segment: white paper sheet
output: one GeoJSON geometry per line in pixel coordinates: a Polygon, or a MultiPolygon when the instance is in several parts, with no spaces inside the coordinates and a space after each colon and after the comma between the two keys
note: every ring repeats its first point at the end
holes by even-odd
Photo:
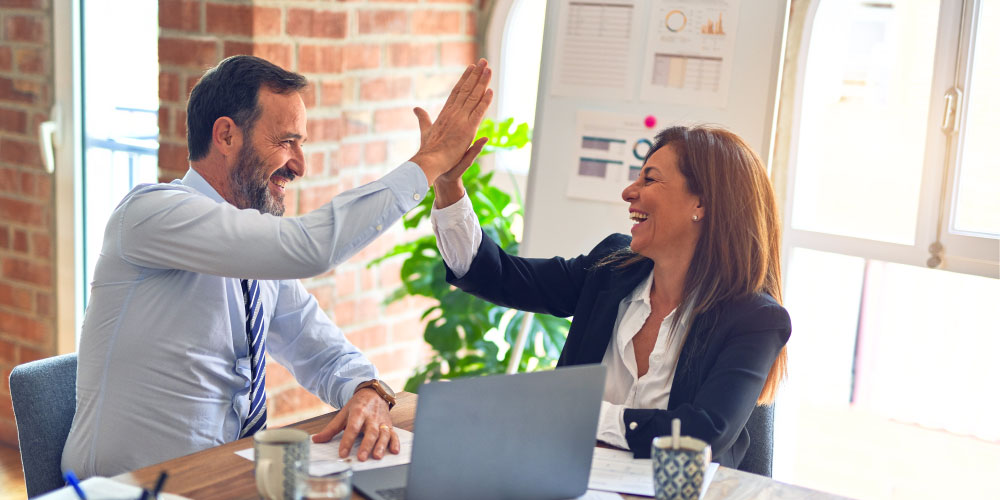
{"type": "MultiPolygon", "coordinates": [[[[646,117],[640,114],[631,114],[589,111],[582,110],[577,112],[577,130],[575,155],[572,159],[575,163],[567,184],[567,197],[610,202],[622,207],[621,193],[624,188],[638,177],[643,161],[651,146],[656,129],[644,126],[646,117]]],[[[622,217],[627,216],[623,208],[622,217]]]]}
{"type": "MultiPolygon", "coordinates": [[[[360,445],[360,441],[356,441],[348,457],[343,459],[339,457],[340,435],[326,443],[310,443],[310,473],[314,475],[322,475],[341,470],[346,466],[358,471],[406,464],[410,463],[412,449],[413,433],[396,427],[395,431],[400,441],[400,454],[394,454],[387,452],[383,458],[379,460],[370,458],[364,462],[357,460],[357,451],[360,445]]],[[[254,460],[254,450],[250,448],[234,452],[239,456],[252,461],[254,460]]]]}
{"type": "MultiPolygon", "coordinates": [[[[619,450],[595,447],[590,478],[588,485],[589,489],[648,496],[654,496],[654,491],[651,459],[635,459],[630,451],[619,450]]],[[[719,465],[713,462],[706,469],[699,498],[703,498],[719,465]]]]}
{"type": "Polygon", "coordinates": [[[570,500],[621,500],[621,495],[617,493],[597,490],[589,489],[584,495],[570,500]]]}
{"type": "MultiPolygon", "coordinates": [[[[140,487],[126,484],[104,477],[92,477],[80,482],[81,487],[89,499],[114,500],[135,500],[141,495],[142,491],[140,487]]],[[[37,500],[77,500],[78,496],[72,487],[67,486],[38,497],[37,500]]],[[[159,493],[160,500],[185,500],[186,497],[167,493],[159,493]]],[[[166,483],[169,484],[169,476],[166,483]]]]}
{"type": "Polygon", "coordinates": [[[632,67],[635,37],[633,27],[638,18],[635,0],[562,0],[559,11],[557,38],[550,91],[553,95],[632,100],[636,69],[632,67]]]}
{"type": "Polygon", "coordinates": [[[644,101],[677,103],[721,107],[726,107],[735,49],[739,7],[739,0],[655,0],[650,10],[642,80],[640,88],[640,99],[644,101]]]}

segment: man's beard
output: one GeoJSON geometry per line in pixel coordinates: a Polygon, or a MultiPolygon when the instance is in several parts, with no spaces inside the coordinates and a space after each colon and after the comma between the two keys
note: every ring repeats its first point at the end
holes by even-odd
{"type": "MultiPolygon", "coordinates": [[[[230,174],[230,182],[237,207],[242,209],[251,208],[261,212],[277,216],[282,216],[285,210],[284,201],[284,194],[279,194],[276,198],[271,192],[269,185],[270,176],[261,178],[262,172],[266,172],[264,162],[250,144],[246,143],[241,148],[238,154],[236,164],[230,174]]],[[[296,176],[286,166],[275,171],[272,175],[286,178],[291,181],[296,176]]]]}

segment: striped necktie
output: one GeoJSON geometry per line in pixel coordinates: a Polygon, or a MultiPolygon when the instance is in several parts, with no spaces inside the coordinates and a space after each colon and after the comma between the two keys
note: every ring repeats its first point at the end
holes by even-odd
{"type": "Polygon", "coordinates": [[[249,280],[243,279],[241,283],[245,302],[246,318],[246,331],[248,340],[251,370],[250,410],[240,433],[240,438],[251,436],[259,430],[266,428],[267,415],[265,385],[265,341],[263,333],[261,307],[259,300],[259,285],[257,280],[249,280]]]}

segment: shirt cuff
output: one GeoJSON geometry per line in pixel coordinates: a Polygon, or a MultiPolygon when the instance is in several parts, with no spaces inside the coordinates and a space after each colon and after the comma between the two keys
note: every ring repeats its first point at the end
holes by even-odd
{"type": "Polygon", "coordinates": [[[405,211],[408,211],[417,206],[426,196],[429,190],[426,176],[417,164],[411,161],[407,161],[381,178],[380,181],[390,188],[405,211]]]}
{"type": "Polygon", "coordinates": [[[467,193],[460,200],[442,209],[432,208],[431,213],[432,228],[436,237],[438,248],[445,263],[458,279],[468,272],[482,242],[482,230],[467,193]]]}
{"type": "Polygon", "coordinates": [[[606,401],[601,402],[597,439],[608,444],[625,449],[629,449],[629,445],[625,438],[624,415],[624,405],[618,405],[612,404],[606,401]]]}

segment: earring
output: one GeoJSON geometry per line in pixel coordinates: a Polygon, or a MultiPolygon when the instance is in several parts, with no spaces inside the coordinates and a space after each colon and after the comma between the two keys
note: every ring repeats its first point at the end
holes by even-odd
{"type": "Polygon", "coordinates": [[[697,214],[696,214],[692,216],[692,221],[696,222],[699,221],[699,218],[697,214]]]}

